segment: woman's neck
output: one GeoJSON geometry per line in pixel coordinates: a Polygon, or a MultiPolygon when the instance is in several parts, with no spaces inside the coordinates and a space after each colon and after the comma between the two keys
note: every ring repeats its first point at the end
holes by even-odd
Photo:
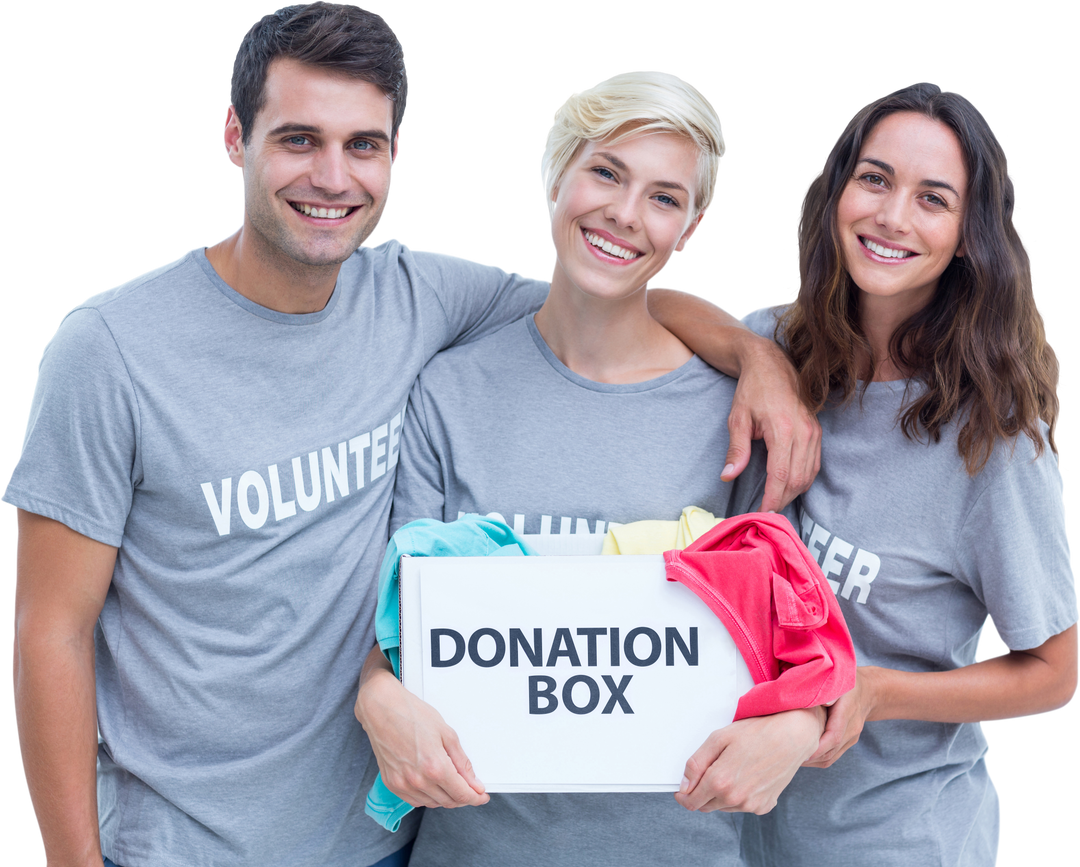
{"type": "Polygon", "coordinates": [[[570,283],[557,264],[548,298],[534,317],[538,330],[556,357],[572,371],[592,381],[616,384],[641,382],[659,377],[684,364],[693,356],[689,349],[650,315],[647,308],[645,287],[623,299],[602,299],[586,294],[570,283]]]}
{"type": "MultiPolygon", "coordinates": [[[[858,312],[861,328],[869,344],[874,370],[872,381],[894,381],[910,378],[913,372],[900,364],[891,354],[892,337],[901,324],[923,308],[930,299],[904,299],[873,296],[860,291],[858,312]]],[[[859,362],[864,375],[869,372],[869,358],[861,358],[859,362]]]]}

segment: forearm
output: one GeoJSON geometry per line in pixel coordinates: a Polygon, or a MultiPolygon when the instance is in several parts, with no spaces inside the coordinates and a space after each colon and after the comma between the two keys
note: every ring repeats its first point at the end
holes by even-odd
{"type": "Polygon", "coordinates": [[[112,577],[118,549],[84,536],[49,518],[19,510],[19,536],[15,610],[15,644],[14,677],[16,709],[24,766],[50,867],[77,865],[101,865],[96,796],[97,731],[94,632],[112,577]]]}
{"type": "Polygon", "coordinates": [[[716,306],[693,295],[666,289],[650,289],[647,294],[649,313],[712,367],[732,377],[739,377],[745,364],[755,356],[772,355],[783,358],[783,353],[773,342],[760,337],[745,327],[735,318],[716,306]]]}
{"type": "Polygon", "coordinates": [[[1065,704],[1072,696],[1076,683],[1076,626],[1050,640],[1061,645],[1064,652],[1050,657],[1030,652],[1013,651],[1005,655],[950,671],[919,673],[872,667],[863,669],[862,674],[870,678],[873,687],[874,701],[867,720],[908,719],[954,723],[1011,718],[1053,710],[1065,704]],[[1072,643],[1071,659],[1067,648],[1072,643]]]}
{"type": "Polygon", "coordinates": [[[398,680],[389,661],[376,644],[369,653],[363,664],[359,680],[359,687],[354,710],[354,714],[363,727],[368,730],[374,715],[378,714],[384,703],[385,690],[390,690],[391,697],[403,688],[398,680]]]}
{"type": "Polygon", "coordinates": [[[14,672],[16,713],[25,772],[50,867],[101,864],[96,795],[97,733],[93,647],[92,637],[75,640],[50,632],[48,625],[28,623],[25,618],[17,627],[14,672]]]}

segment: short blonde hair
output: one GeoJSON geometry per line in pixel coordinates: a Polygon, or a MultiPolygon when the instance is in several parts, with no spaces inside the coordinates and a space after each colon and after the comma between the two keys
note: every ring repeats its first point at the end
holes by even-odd
{"type": "Polygon", "coordinates": [[[664,132],[684,136],[693,142],[699,150],[697,188],[695,192],[695,214],[703,212],[712,200],[719,161],[725,150],[719,119],[714,109],[699,91],[674,75],[658,72],[632,72],[615,76],[586,91],[571,96],[556,113],[553,126],[549,133],[542,163],[542,170],[549,206],[553,208],[553,198],[567,168],[587,141],[609,140],[613,143],[641,134],[664,132]]]}

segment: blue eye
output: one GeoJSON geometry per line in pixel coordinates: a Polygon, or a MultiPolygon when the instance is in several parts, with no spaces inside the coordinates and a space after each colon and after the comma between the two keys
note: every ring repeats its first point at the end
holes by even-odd
{"type": "Polygon", "coordinates": [[[614,174],[608,169],[604,167],[597,167],[592,170],[605,179],[614,180],[615,178],[614,174]]]}
{"type": "Polygon", "coordinates": [[[360,140],[353,143],[351,148],[358,150],[369,150],[374,148],[374,145],[369,141],[364,140],[360,140]]]}
{"type": "Polygon", "coordinates": [[[666,194],[662,194],[655,197],[655,199],[663,204],[667,205],[678,206],[678,201],[666,194]]]}
{"type": "Polygon", "coordinates": [[[298,135],[290,137],[287,141],[291,144],[297,146],[303,146],[307,144],[308,140],[306,136],[298,135]]]}

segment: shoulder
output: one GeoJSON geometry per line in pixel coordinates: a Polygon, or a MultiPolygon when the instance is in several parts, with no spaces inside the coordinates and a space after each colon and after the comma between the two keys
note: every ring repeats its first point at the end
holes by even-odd
{"type": "MultiPolygon", "coordinates": [[[[1048,439],[1048,427],[1040,422],[1040,436],[1041,442],[1038,446],[1029,436],[1021,434],[998,442],[985,467],[974,479],[985,489],[1006,487],[1016,489],[1030,488],[1035,491],[1052,489],[1060,493],[1062,485],[1057,456],[1050,447],[1048,439]]],[[[955,449],[955,436],[952,443],[955,449]]]]}
{"type": "Polygon", "coordinates": [[[495,279],[504,280],[508,275],[500,269],[447,255],[413,250],[395,240],[390,240],[376,247],[360,247],[351,258],[364,270],[378,278],[385,278],[395,274],[404,277],[418,278],[426,283],[429,288],[439,290],[449,283],[455,283],[495,279]]]}
{"type": "Polygon", "coordinates": [[[759,335],[771,339],[775,339],[775,331],[780,318],[789,310],[791,305],[781,305],[773,307],[762,308],[751,313],[741,320],[744,325],[759,335]]]}
{"type": "MultiPolygon", "coordinates": [[[[176,288],[191,281],[205,280],[197,259],[203,256],[200,248],[192,248],[185,253],[85,297],[60,318],[52,335],[41,350],[41,358],[66,352],[82,353],[93,352],[95,348],[116,348],[116,335],[127,329],[147,330],[156,327],[161,318],[154,316],[154,308],[160,307],[166,298],[175,297],[176,288]]],[[[80,364],[92,364],[92,358],[83,356],[80,364]]]]}
{"type": "Polygon", "coordinates": [[[525,316],[482,338],[453,346],[436,354],[424,367],[418,379],[418,386],[425,391],[452,394],[483,386],[511,387],[520,374],[523,366],[527,366],[535,353],[528,326],[529,317],[525,316]]]}

